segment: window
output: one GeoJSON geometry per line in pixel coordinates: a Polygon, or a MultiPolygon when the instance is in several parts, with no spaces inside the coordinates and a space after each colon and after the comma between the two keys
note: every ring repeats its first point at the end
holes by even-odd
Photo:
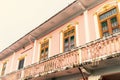
{"type": "Polygon", "coordinates": [[[120,29],[119,28],[118,15],[117,7],[114,7],[112,8],[108,10],[109,9],[105,10],[105,12],[100,13],[98,17],[99,17],[100,33],[102,38],[104,35],[105,37],[111,35],[109,34],[113,34],[119,32],[120,29]]]}
{"type": "Polygon", "coordinates": [[[2,75],[6,74],[5,73],[5,71],[7,63],[6,61],[3,65],[2,70],[1,76],[2,75]]]}
{"type": "Polygon", "coordinates": [[[19,61],[18,69],[22,69],[24,66],[24,58],[19,61]]]}
{"type": "Polygon", "coordinates": [[[64,40],[64,46],[63,44],[64,48],[64,51],[67,51],[75,47],[75,27],[70,27],[65,31],[64,32],[64,38],[63,42],[64,40]]]}
{"type": "Polygon", "coordinates": [[[41,42],[41,49],[40,60],[44,60],[44,59],[48,58],[48,54],[49,46],[49,40],[45,40],[42,44],[41,42]]]}

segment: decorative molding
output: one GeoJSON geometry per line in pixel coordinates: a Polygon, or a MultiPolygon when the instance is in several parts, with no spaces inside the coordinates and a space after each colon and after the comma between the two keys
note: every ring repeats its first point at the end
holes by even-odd
{"type": "Polygon", "coordinates": [[[67,26],[66,26],[59,32],[63,32],[73,27],[74,27],[80,23],[76,21],[77,22],[68,23],[67,26]]]}
{"type": "Polygon", "coordinates": [[[95,15],[108,10],[113,7],[117,6],[117,2],[116,1],[112,1],[112,2],[107,3],[100,7],[94,14],[95,15]]]}
{"type": "Polygon", "coordinates": [[[3,60],[3,64],[7,63],[9,60],[10,59],[6,59],[4,62],[3,60]]]}
{"type": "Polygon", "coordinates": [[[17,59],[20,60],[21,60],[27,56],[27,54],[23,55],[22,56],[17,59]]]}
{"type": "Polygon", "coordinates": [[[50,37],[46,37],[40,40],[39,43],[41,44],[46,41],[50,39],[48,38],[52,38],[52,36],[48,36],[50,37]]]}

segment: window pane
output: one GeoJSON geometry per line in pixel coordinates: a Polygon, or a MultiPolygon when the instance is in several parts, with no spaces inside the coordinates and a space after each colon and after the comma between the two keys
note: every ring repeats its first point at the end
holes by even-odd
{"type": "Polygon", "coordinates": [[[45,51],[45,53],[48,53],[48,48],[46,48],[45,51]]]}
{"type": "Polygon", "coordinates": [[[115,8],[111,10],[112,15],[116,13],[117,13],[117,12],[116,8],[115,8]]]}
{"type": "Polygon", "coordinates": [[[23,68],[24,64],[24,59],[23,59],[19,61],[19,65],[18,69],[19,69],[23,68]]]}
{"type": "Polygon", "coordinates": [[[101,23],[102,25],[102,29],[103,31],[108,30],[108,28],[107,21],[101,23]]]}
{"type": "Polygon", "coordinates": [[[71,49],[75,47],[74,44],[74,36],[71,36],[70,39],[70,47],[71,49]]]}
{"type": "Polygon", "coordinates": [[[64,46],[68,46],[68,39],[67,37],[64,41],[64,46]]]}
{"type": "Polygon", "coordinates": [[[115,33],[119,32],[119,30],[120,29],[116,28],[115,29],[114,28],[112,32],[115,33]]]}
{"type": "Polygon", "coordinates": [[[104,19],[108,17],[117,13],[117,12],[116,8],[113,9],[101,15],[100,16],[100,20],[104,19]]]}
{"type": "Polygon", "coordinates": [[[105,37],[109,36],[110,34],[108,32],[104,32],[103,35],[105,37]]]}
{"type": "Polygon", "coordinates": [[[44,54],[44,50],[41,50],[41,54],[44,54]]]}
{"type": "Polygon", "coordinates": [[[68,51],[69,49],[69,41],[67,37],[64,41],[64,51],[68,51]]]}
{"type": "Polygon", "coordinates": [[[115,17],[111,19],[111,23],[112,27],[114,27],[118,26],[117,18],[115,17]]]}

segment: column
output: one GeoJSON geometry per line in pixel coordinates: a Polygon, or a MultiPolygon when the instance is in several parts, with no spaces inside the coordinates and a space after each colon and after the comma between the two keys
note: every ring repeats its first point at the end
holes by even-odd
{"type": "Polygon", "coordinates": [[[97,21],[97,16],[98,15],[94,14],[94,21],[95,27],[96,39],[100,38],[99,30],[98,19],[97,21]]]}
{"type": "Polygon", "coordinates": [[[79,62],[81,65],[82,61],[82,50],[80,49],[78,50],[79,54],[79,62]]]}
{"type": "Polygon", "coordinates": [[[60,34],[60,45],[59,43],[60,47],[60,53],[64,52],[63,51],[63,31],[61,31],[60,34]]]}
{"type": "Polygon", "coordinates": [[[120,0],[117,0],[118,4],[119,12],[120,10],[120,0]]]}
{"type": "Polygon", "coordinates": [[[12,70],[14,65],[15,53],[14,51],[12,58],[11,67],[10,68],[10,72],[14,71],[12,70]]]}
{"type": "Polygon", "coordinates": [[[84,20],[85,28],[85,32],[86,42],[87,44],[90,40],[90,33],[89,28],[88,17],[88,13],[87,9],[84,13],[84,20]]]}
{"type": "Polygon", "coordinates": [[[78,28],[79,26],[77,22],[75,26],[76,36],[76,47],[80,46],[79,45],[79,35],[78,37],[79,32],[78,28]]]}
{"type": "Polygon", "coordinates": [[[37,44],[37,40],[34,41],[33,53],[32,60],[32,64],[35,63],[35,58],[36,50],[37,46],[36,48],[37,44]]]}

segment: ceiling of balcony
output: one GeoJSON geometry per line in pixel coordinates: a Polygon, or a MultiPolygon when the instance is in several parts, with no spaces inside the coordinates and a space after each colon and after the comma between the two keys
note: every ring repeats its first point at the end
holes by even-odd
{"type": "Polygon", "coordinates": [[[104,1],[106,0],[75,0],[75,1],[61,11],[56,14],[46,21],[38,26],[38,27],[34,29],[24,36],[8,47],[2,51],[0,53],[0,59],[2,59],[12,54],[12,53],[17,51],[23,47],[27,46],[28,45],[32,42],[34,42],[35,39],[38,39],[43,36],[49,33],[62,25],[74,18],[79,15],[83,13],[84,10],[88,9],[97,5],[103,2],[104,1]]]}
{"type": "Polygon", "coordinates": [[[100,60],[91,62],[88,62],[88,64],[83,64],[83,65],[85,68],[93,71],[94,70],[95,71],[99,70],[103,68],[109,69],[110,67],[110,69],[113,68],[117,68],[117,65],[119,68],[120,64],[120,54],[118,53],[116,53],[114,54],[100,58],[100,60]]]}

